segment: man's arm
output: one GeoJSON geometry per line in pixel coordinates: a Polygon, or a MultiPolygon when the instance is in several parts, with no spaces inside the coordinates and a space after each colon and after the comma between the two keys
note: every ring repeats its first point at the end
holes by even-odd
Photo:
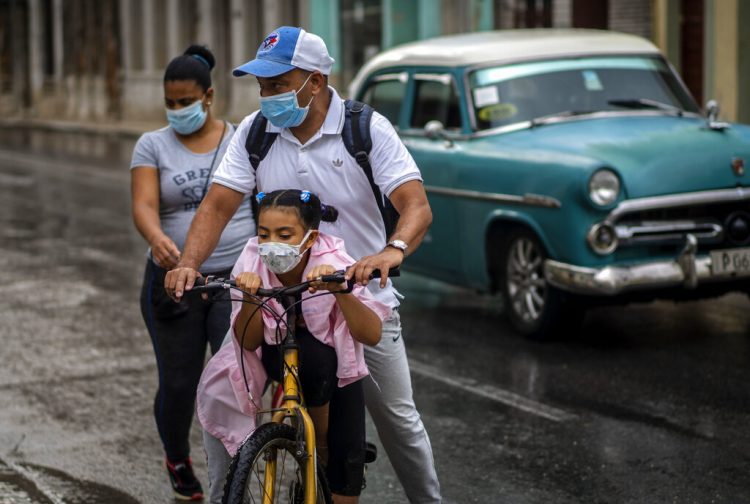
{"type": "Polygon", "coordinates": [[[357,282],[366,285],[369,279],[369,275],[375,270],[381,270],[380,286],[384,289],[388,277],[387,273],[389,269],[400,266],[406,255],[413,253],[421,243],[432,222],[432,214],[423,185],[420,180],[412,180],[404,183],[391,192],[389,199],[400,215],[396,229],[391,237],[387,237],[388,241],[396,239],[404,241],[408,246],[406,253],[394,247],[387,246],[379,253],[363,257],[347,271],[347,278],[355,278],[357,282]]]}
{"type": "Polygon", "coordinates": [[[185,290],[191,290],[199,274],[197,270],[211,254],[215,248],[224,229],[239,207],[245,195],[220,184],[212,184],[206,196],[198,208],[190,226],[182,255],[176,267],[167,273],[165,280],[165,287],[170,296],[177,300],[181,298],[185,290]]]}
{"type": "Polygon", "coordinates": [[[422,182],[417,180],[411,180],[398,187],[391,193],[390,200],[400,215],[396,229],[392,236],[388,237],[388,241],[395,240],[402,240],[407,243],[408,247],[406,255],[413,253],[420,245],[432,222],[432,212],[422,182]]]}

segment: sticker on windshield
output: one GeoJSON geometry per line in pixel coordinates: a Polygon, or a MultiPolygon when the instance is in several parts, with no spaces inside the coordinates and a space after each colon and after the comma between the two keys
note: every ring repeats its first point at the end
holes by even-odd
{"type": "Polygon", "coordinates": [[[582,73],[584,84],[587,90],[592,91],[599,91],[603,90],[603,86],[600,80],[596,71],[592,70],[583,70],[582,73]]]}
{"type": "Polygon", "coordinates": [[[515,116],[519,112],[516,106],[510,103],[500,103],[482,108],[478,112],[478,117],[481,121],[488,122],[493,122],[506,120],[515,116]]]}
{"type": "Polygon", "coordinates": [[[474,100],[474,104],[476,108],[480,108],[484,107],[488,105],[493,105],[499,103],[499,96],[497,86],[490,86],[473,89],[474,100]]]}

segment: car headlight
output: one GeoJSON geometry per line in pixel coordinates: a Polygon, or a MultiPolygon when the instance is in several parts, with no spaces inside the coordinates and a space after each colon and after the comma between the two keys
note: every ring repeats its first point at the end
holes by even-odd
{"type": "Polygon", "coordinates": [[[608,206],[616,201],[620,193],[621,186],[619,178],[614,172],[608,169],[601,169],[594,173],[589,182],[589,197],[596,205],[603,206],[608,206]]]}

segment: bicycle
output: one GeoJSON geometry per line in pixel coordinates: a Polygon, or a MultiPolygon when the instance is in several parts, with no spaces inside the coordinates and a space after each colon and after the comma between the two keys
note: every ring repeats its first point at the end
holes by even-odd
{"type": "MultiPolygon", "coordinates": [[[[283,352],[283,392],[280,405],[273,405],[268,409],[259,409],[258,414],[272,414],[271,421],[260,425],[239,448],[229,468],[224,489],[223,504],[234,504],[260,502],[267,504],[279,503],[304,504],[332,504],[332,498],[324,471],[317,458],[314,425],[304,405],[298,377],[299,357],[295,331],[297,314],[295,308],[302,300],[299,296],[308,289],[312,280],[290,286],[271,289],[259,289],[254,297],[259,301],[245,301],[257,305],[255,314],[262,309],[272,313],[278,322],[276,331],[281,331],[282,323],[286,329],[286,335],[280,339],[283,352]],[[285,308],[284,313],[278,314],[267,305],[270,299],[277,299],[285,308]],[[291,459],[287,467],[287,456],[291,459]],[[257,298],[267,298],[264,302],[257,298]]],[[[205,277],[203,285],[196,284],[191,292],[204,292],[212,290],[237,288],[233,280],[205,277]]],[[[322,276],[318,281],[335,283],[346,283],[343,270],[333,274],[322,276]]],[[[343,292],[351,292],[354,283],[351,279],[343,292]]],[[[389,272],[389,276],[398,276],[400,272],[396,269],[389,272]]],[[[381,272],[375,271],[371,278],[379,278],[381,272]]],[[[333,292],[324,292],[314,296],[329,295],[333,292]]],[[[240,368],[244,371],[244,366],[240,362],[240,368]]]]}

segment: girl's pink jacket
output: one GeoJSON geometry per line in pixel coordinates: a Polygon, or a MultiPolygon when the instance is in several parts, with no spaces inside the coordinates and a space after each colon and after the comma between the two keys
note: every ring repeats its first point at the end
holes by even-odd
{"type": "MultiPolygon", "coordinates": [[[[255,414],[261,407],[260,403],[266,374],[260,359],[260,348],[254,352],[242,349],[234,336],[234,332],[230,329],[232,345],[226,344],[210,360],[203,372],[197,391],[197,416],[204,429],[223,442],[232,457],[243,441],[255,428],[255,414]],[[240,365],[240,351],[242,354],[249,395],[240,365]]],[[[312,297],[306,292],[301,295],[304,300],[301,307],[307,329],[320,341],[335,348],[338,362],[337,374],[340,388],[366,376],[368,372],[364,359],[363,346],[351,336],[343,315],[332,295],[312,297]]],[[[315,266],[325,264],[333,266],[336,270],[343,269],[356,262],[346,253],[342,239],[321,233],[309,252],[310,257],[302,278],[315,266]]],[[[276,276],[265,267],[258,254],[257,236],[250,239],[238,259],[232,273],[232,278],[245,271],[254,271],[261,277],[264,288],[283,286],[276,276]]],[[[353,293],[383,321],[391,316],[390,308],[374,299],[366,288],[356,284],[353,293]]],[[[264,337],[267,343],[276,344],[276,321],[270,314],[263,312],[264,328],[264,337]]],[[[234,301],[230,323],[233,328],[242,304],[234,301]]],[[[280,314],[284,311],[282,305],[274,300],[268,303],[273,310],[280,314]]],[[[232,299],[239,300],[243,295],[232,290],[232,299]]]]}

